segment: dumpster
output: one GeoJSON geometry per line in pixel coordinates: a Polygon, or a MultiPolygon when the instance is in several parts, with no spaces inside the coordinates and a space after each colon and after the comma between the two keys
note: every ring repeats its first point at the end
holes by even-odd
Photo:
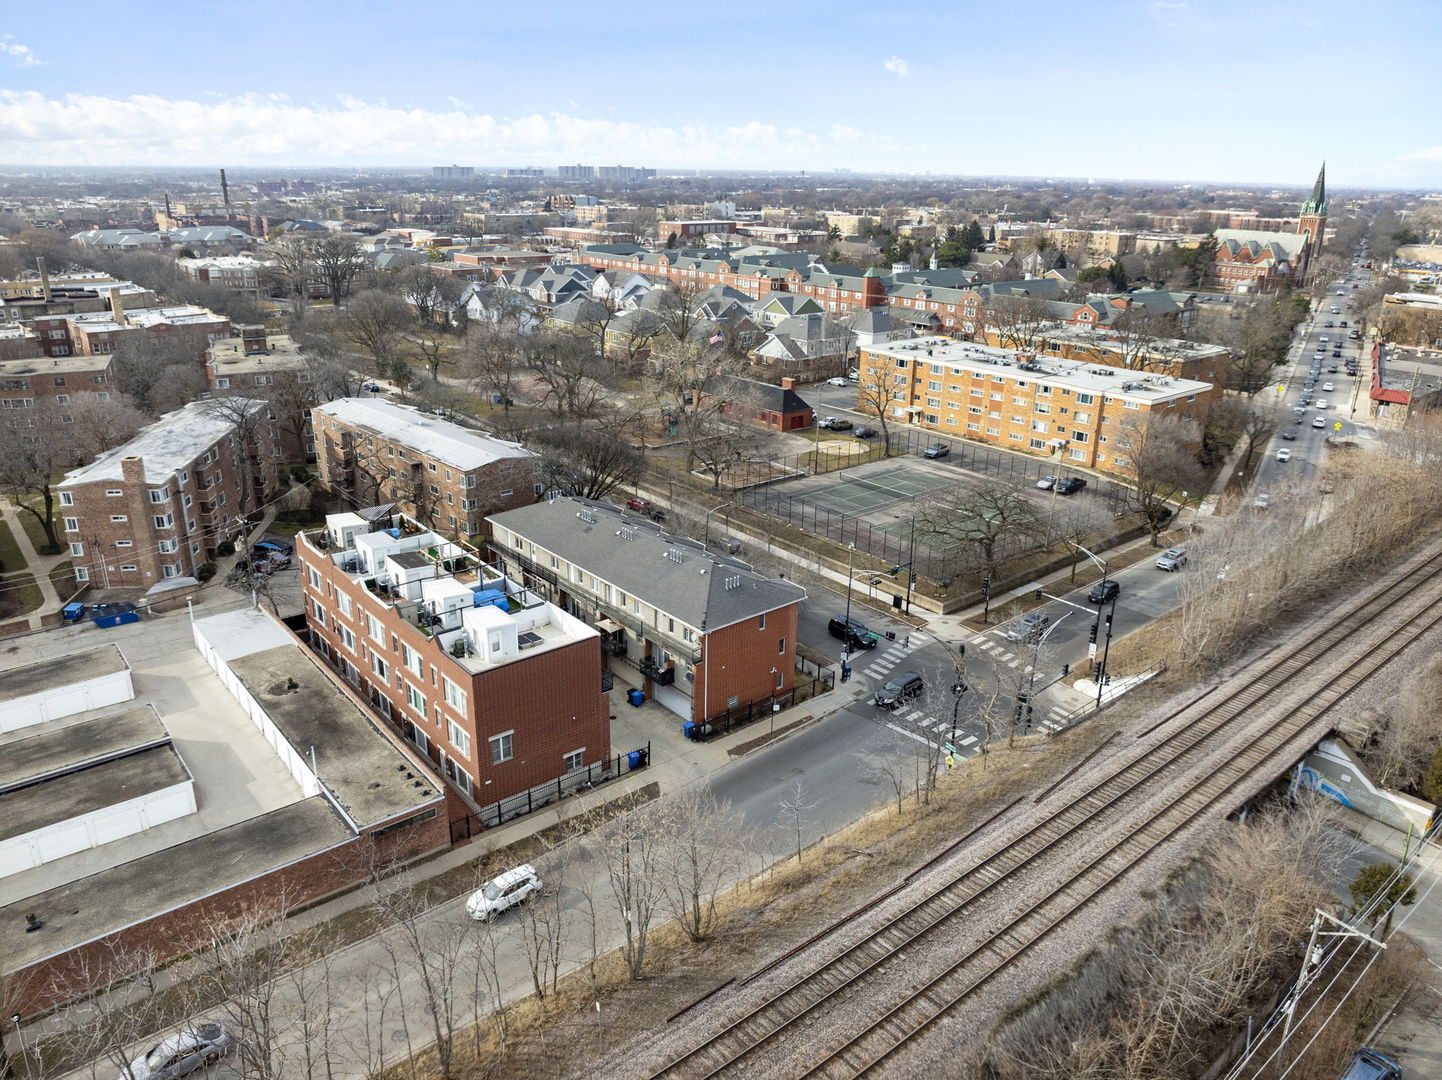
{"type": "Polygon", "coordinates": [[[648,764],[648,755],[646,749],[637,749],[628,753],[628,767],[633,770],[644,767],[648,764]]]}
{"type": "Polygon", "coordinates": [[[78,602],[72,602],[67,604],[62,608],[64,621],[69,622],[78,621],[84,616],[85,608],[85,604],[78,602]]]}
{"type": "Polygon", "coordinates": [[[94,616],[91,621],[98,627],[109,628],[139,621],[139,613],[133,610],[94,616]]]}
{"type": "Polygon", "coordinates": [[[645,703],[645,695],[643,691],[639,689],[631,689],[628,694],[628,699],[631,705],[639,708],[645,703]]]}
{"type": "Polygon", "coordinates": [[[683,735],[686,739],[694,741],[697,737],[696,732],[697,724],[693,721],[688,720],[683,725],[683,735]]]}

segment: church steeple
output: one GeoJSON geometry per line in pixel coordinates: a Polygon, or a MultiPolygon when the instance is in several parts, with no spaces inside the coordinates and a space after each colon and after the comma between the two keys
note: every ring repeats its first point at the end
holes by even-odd
{"type": "Polygon", "coordinates": [[[1303,205],[1301,211],[1302,215],[1326,215],[1328,210],[1328,203],[1325,190],[1325,162],[1323,162],[1310,197],[1303,205]]]}

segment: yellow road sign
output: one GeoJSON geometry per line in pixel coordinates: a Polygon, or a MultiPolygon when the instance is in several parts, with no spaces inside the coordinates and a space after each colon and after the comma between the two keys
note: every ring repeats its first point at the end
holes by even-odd
{"type": "Polygon", "coordinates": [[[1341,422],[1335,422],[1333,426],[1335,431],[1340,431],[1343,426],[1341,422]]]}

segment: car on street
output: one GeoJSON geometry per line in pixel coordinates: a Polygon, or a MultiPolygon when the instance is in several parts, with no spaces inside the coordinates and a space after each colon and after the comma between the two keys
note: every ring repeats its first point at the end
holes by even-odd
{"type": "Polygon", "coordinates": [[[1323,398],[1318,398],[1315,402],[1313,407],[1318,410],[1323,410],[1329,407],[1329,399],[1323,398]]]}
{"type": "Polygon", "coordinates": [[[1342,354],[1341,349],[1333,350],[1332,355],[1335,358],[1341,358],[1342,354]]]}
{"type": "Polygon", "coordinates": [[[491,921],[507,910],[530,899],[541,887],[541,880],[533,867],[526,863],[501,874],[489,881],[471,895],[466,902],[466,911],[470,918],[480,921],[491,921]]]}
{"type": "Polygon", "coordinates": [[[1355,1052],[1346,1072],[1342,1075],[1341,1080],[1401,1080],[1402,1073],[1400,1064],[1389,1056],[1369,1048],[1361,1048],[1355,1052]]]}
{"type": "Polygon", "coordinates": [[[1326,420],[1320,416],[1315,416],[1312,421],[1311,427],[1320,429],[1326,427],[1326,420]]]}
{"type": "Polygon", "coordinates": [[[1335,325],[1332,320],[1328,320],[1323,324],[1327,328],[1331,328],[1335,325]]]}
{"type": "Polygon", "coordinates": [[[1341,328],[1348,328],[1348,320],[1341,320],[1339,324],[1341,328]]]}
{"type": "Polygon", "coordinates": [[[833,377],[826,380],[827,385],[834,386],[845,387],[849,385],[848,380],[842,377],[833,377]]]}
{"type": "Polygon", "coordinates": [[[1320,343],[1325,344],[1329,341],[1329,337],[1326,335],[1322,335],[1319,339],[1320,343]]]}
{"type": "Polygon", "coordinates": [[[1283,440],[1292,441],[1297,440],[1297,433],[1290,428],[1285,428],[1280,432],[1280,436],[1283,440]]]}
{"type": "Polygon", "coordinates": [[[1288,462],[1292,459],[1292,450],[1289,448],[1280,448],[1276,454],[1276,460],[1283,463],[1288,462]]]}
{"type": "Polygon", "coordinates": [[[1173,572],[1179,570],[1186,565],[1188,558],[1187,548],[1183,547],[1169,548],[1161,554],[1156,561],[1156,567],[1164,571],[1173,572]]]}
{"type": "Polygon", "coordinates": [[[859,381],[859,371],[856,369],[852,369],[846,374],[846,379],[851,382],[855,382],[859,381]]]}
{"type": "Polygon", "coordinates": [[[842,431],[851,429],[853,425],[851,421],[846,419],[833,416],[827,416],[817,423],[820,429],[842,431]]]}
{"type": "Polygon", "coordinates": [[[876,430],[865,426],[859,426],[854,429],[853,433],[854,437],[861,439],[868,439],[872,438],[877,434],[876,430]]]}
{"type": "Polygon", "coordinates": [[[1334,389],[1334,384],[1329,381],[1322,383],[1322,390],[1325,392],[1332,392],[1334,389]]]}
{"type": "Polygon", "coordinates": [[[847,644],[849,650],[868,649],[875,647],[879,640],[879,636],[871,631],[857,619],[849,619],[845,616],[833,616],[828,622],[828,631],[832,637],[840,639],[847,644]]]}
{"type": "Polygon", "coordinates": [[[1087,483],[1084,478],[1075,476],[1061,478],[1054,486],[1057,493],[1063,495],[1070,495],[1085,488],[1087,483]]]}
{"type": "Polygon", "coordinates": [[[920,695],[925,689],[924,680],[919,673],[912,671],[904,671],[894,675],[874,693],[874,702],[877,707],[894,710],[904,702],[920,695]]]}
{"type": "Polygon", "coordinates": [[[924,457],[930,459],[938,459],[943,458],[949,455],[950,448],[949,444],[943,443],[934,443],[925,448],[924,457]]]}
{"type": "Polygon", "coordinates": [[[237,1045],[235,1038],[218,1022],[202,1022],[168,1036],[140,1057],[131,1062],[120,1075],[119,1080],[170,1080],[210,1066],[231,1052],[237,1045]]]}
{"type": "Polygon", "coordinates": [[[1058,480],[1055,476],[1044,476],[1037,481],[1036,488],[1043,490],[1051,490],[1058,480]]]}
{"type": "Polygon", "coordinates": [[[1264,510],[1269,508],[1271,504],[1271,495],[1268,493],[1260,493],[1253,499],[1253,507],[1257,509],[1264,510]]]}
{"type": "Polygon", "coordinates": [[[1088,601],[1097,604],[1105,604],[1119,596],[1119,583],[1114,579],[1105,579],[1094,584],[1088,593],[1088,601]]]}
{"type": "Polygon", "coordinates": [[[1043,612],[1027,612],[1020,618],[1012,621],[1005,630],[1005,636],[1011,641],[1019,643],[1037,641],[1051,624],[1051,616],[1043,612]]]}
{"type": "Polygon", "coordinates": [[[375,393],[381,392],[382,388],[378,383],[372,382],[363,383],[363,389],[368,392],[375,393]]]}

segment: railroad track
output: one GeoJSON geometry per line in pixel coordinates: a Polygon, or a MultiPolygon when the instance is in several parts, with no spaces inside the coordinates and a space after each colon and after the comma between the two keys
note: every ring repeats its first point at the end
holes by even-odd
{"type": "MultiPolygon", "coordinates": [[[[1343,609],[1241,687],[1214,688],[1167,714],[1138,735],[1144,737],[1183,717],[1186,721],[1026,830],[782,987],[699,1045],[664,1065],[653,1077],[711,1077],[772,1063],[754,1061],[823,1007],[875,980],[899,953],[943,930],[962,937],[969,928],[957,918],[1053,856],[1066,856],[1110,821],[1117,838],[1007,923],[965,949],[944,970],[894,1004],[878,1006],[879,1016],[840,1045],[828,1050],[806,1077],[857,1077],[875,1070],[964,999],[1021,957],[1149,855],[1285,755],[1293,739],[1366,678],[1442,620],[1441,552],[1389,576],[1367,595],[1343,609]],[[1259,732],[1250,732],[1246,720],[1256,707],[1298,687],[1309,666],[1342,646],[1363,628],[1382,634],[1382,642],[1298,709],[1259,732]],[[1185,767],[1224,744],[1227,735],[1241,742],[1226,763],[1186,785],[1185,767]],[[1130,827],[1124,821],[1143,795],[1154,797],[1170,779],[1176,794],[1130,827]]],[[[898,890],[873,899],[830,929],[835,930],[898,890]]],[[[792,955],[788,954],[742,981],[745,985],[792,955]]],[[[825,1037],[809,1028],[805,1038],[814,1045],[825,1037]]]]}

